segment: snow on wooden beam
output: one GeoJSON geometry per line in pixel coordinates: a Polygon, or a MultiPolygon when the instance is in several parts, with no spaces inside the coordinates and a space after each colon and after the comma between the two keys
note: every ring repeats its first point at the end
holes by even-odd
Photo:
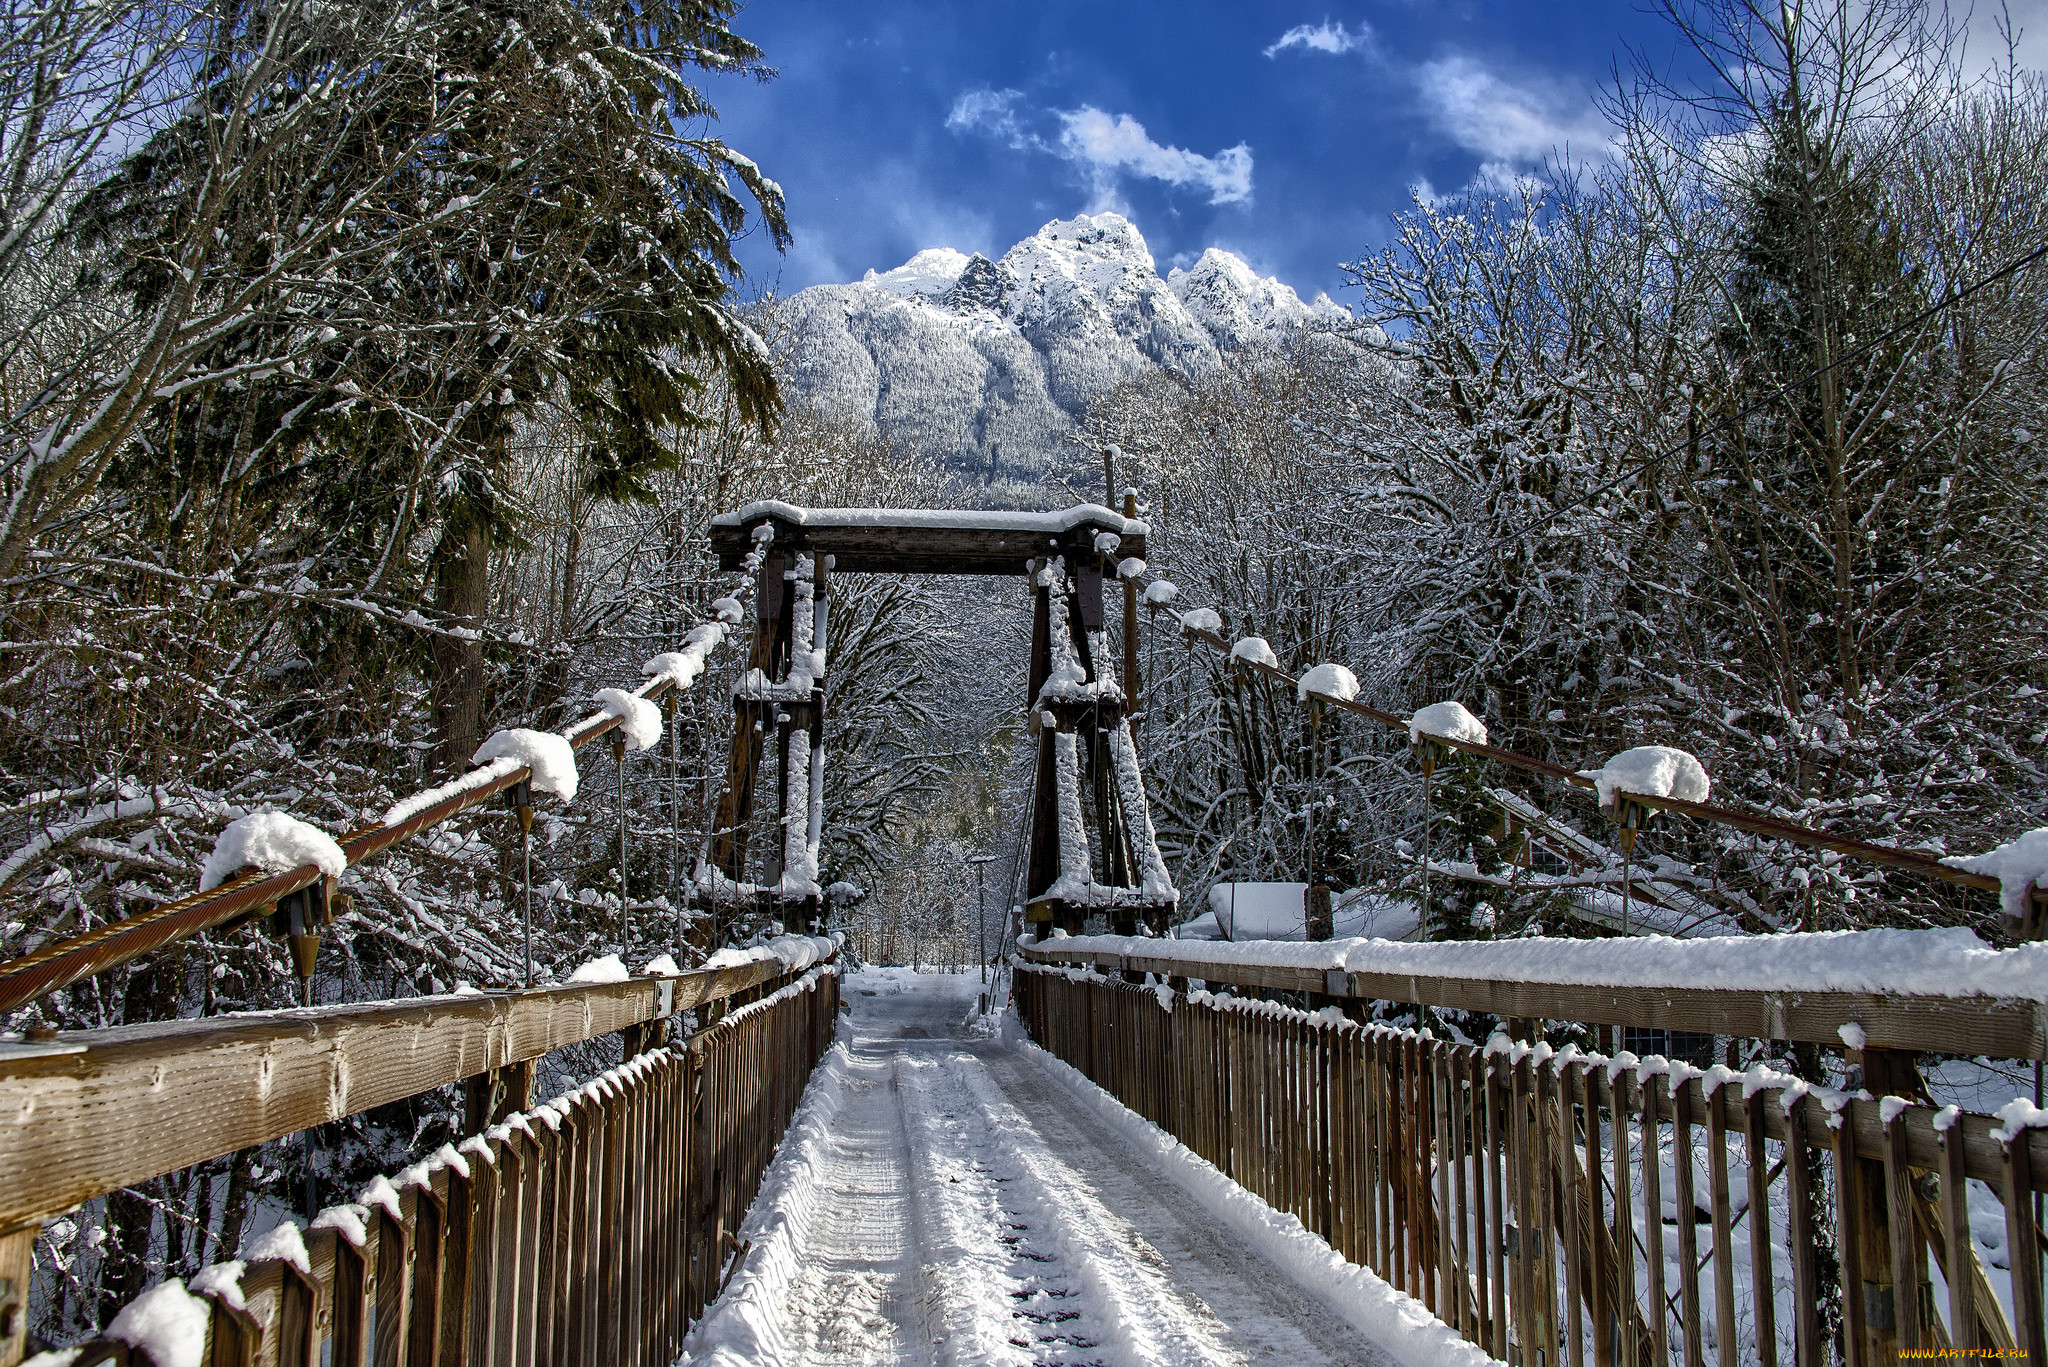
{"type": "Polygon", "coordinates": [[[1049,554],[1096,558],[1096,537],[1106,532],[1118,538],[1117,556],[1144,558],[1148,525],[1099,505],[1083,505],[1052,512],[892,509],[806,509],[775,501],[759,501],[712,519],[711,540],[722,569],[737,569],[752,546],[752,529],[765,523],[774,525],[778,549],[800,549],[815,555],[832,555],[837,572],[980,574],[1023,575],[1027,560],[1049,554]]]}
{"type": "MultiPolygon", "coordinates": [[[[1280,955],[1252,955],[1237,963],[1223,956],[1235,946],[1196,942],[1124,940],[1129,949],[1103,947],[1114,937],[1089,937],[1076,947],[1063,942],[1021,947],[1026,961],[1099,967],[1202,979],[1210,983],[1478,1011],[1504,1018],[1569,1021],[1842,1046],[1842,1026],[1860,1026],[1870,1047],[2019,1059],[2048,1057],[2048,1006],[2034,1000],[1864,991],[1776,990],[1534,982],[1511,979],[1322,967],[1271,961],[1280,955]],[[1198,956],[1184,952],[1196,944],[1209,953],[1198,956]]],[[[1288,942],[1283,948],[1301,952],[1305,946],[1288,942]]]]}

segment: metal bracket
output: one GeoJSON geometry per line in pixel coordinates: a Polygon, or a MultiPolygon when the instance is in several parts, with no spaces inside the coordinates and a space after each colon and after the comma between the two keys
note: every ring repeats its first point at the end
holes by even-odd
{"type": "Polygon", "coordinates": [[[1325,969],[1325,994],[1333,996],[1350,996],[1350,978],[1347,970],[1335,968],[1325,969]]]}
{"type": "Polygon", "coordinates": [[[664,1018],[674,1013],[674,979],[666,977],[658,980],[659,1015],[664,1018]]]}

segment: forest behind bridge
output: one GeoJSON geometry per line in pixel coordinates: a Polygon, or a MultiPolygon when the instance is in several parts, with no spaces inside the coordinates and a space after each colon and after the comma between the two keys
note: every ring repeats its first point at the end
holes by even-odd
{"type": "MultiPolygon", "coordinates": [[[[489,6],[121,6],[74,2],[38,8],[0,49],[0,615],[0,896],[7,956],[189,892],[221,826],[268,805],[337,831],[460,769],[499,726],[560,726],[729,592],[707,548],[708,517],[759,496],[818,506],[980,506],[988,492],[855,417],[780,403],[777,377],[804,360],[773,299],[737,273],[734,235],[786,232],[773,175],[714,138],[719,82],[769,74],[728,6],[653,6],[631,31],[594,3],[531,6],[515,31],[489,6]]],[[[1138,489],[1155,569],[1234,637],[1263,636],[1289,673],[1337,660],[1390,712],[1460,698],[1505,746],[1580,769],[1636,743],[1680,744],[1703,758],[1721,801],[1875,841],[1967,854],[2040,823],[2048,707],[2042,544],[2048,98],[2037,73],[1962,52],[1940,13],[1886,0],[1789,12],[1728,2],[1673,10],[1675,32],[1727,77],[1699,92],[1626,68],[1607,97],[1611,156],[1558,156],[1546,174],[1420,202],[1350,266],[1354,314],[1194,376],[1152,373],[1101,400],[1072,446],[1046,453],[1045,507],[1138,489]]],[[[849,577],[836,587],[824,877],[869,889],[852,916],[874,952],[959,957],[976,893],[968,854],[997,853],[987,883],[1005,888],[1021,791],[1027,604],[1022,586],[849,577]]],[[[1217,880],[1320,880],[1420,907],[1425,798],[1401,738],[1306,716],[1148,614],[1140,745],[1159,833],[1189,916],[1217,880]]],[[[650,925],[683,906],[722,774],[733,652],[684,704],[679,751],[629,757],[623,787],[635,854],[620,878],[610,761],[592,757],[578,803],[543,810],[536,848],[544,963],[557,974],[610,945],[622,895],[650,925]]],[[[1587,805],[1460,759],[1431,789],[1429,937],[1608,933],[1596,894],[1620,886],[1619,858],[1587,805]],[[1536,884],[1531,835],[1579,852],[1572,880],[1536,884]]],[[[494,808],[357,874],[322,960],[321,1001],[395,996],[511,977],[509,817],[494,808]]],[[[1993,902],[1754,837],[1667,822],[1634,855],[1658,879],[1739,931],[1958,924],[2001,937],[1993,902]]],[[[52,1241],[81,1323],[159,1275],[212,1259],[244,1191],[289,1192],[299,1155],[253,1151],[110,1198],[100,1243],[52,1241]]],[[[8,1026],[109,1024],[289,1003],[294,977],[282,944],[247,932],[206,938],[55,996],[8,1026]]],[[[453,1122],[433,1098],[326,1141],[337,1186],[453,1122]]]]}

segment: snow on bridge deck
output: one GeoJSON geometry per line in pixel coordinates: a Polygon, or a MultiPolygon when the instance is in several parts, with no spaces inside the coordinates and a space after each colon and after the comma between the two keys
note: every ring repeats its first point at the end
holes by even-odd
{"type": "Polygon", "coordinates": [[[755,1244],[742,1271],[685,1345],[688,1364],[1130,1364],[1387,1364],[1486,1360],[1415,1304],[1370,1276],[1365,1296],[1341,1310],[1295,1280],[1267,1255],[1287,1222],[1234,1187],[1242,1211],[1275,1227],[1258,1240],[1205,1204],[1197,1159],[1165,1157],[1145,1142],[1148,1125],[1036,1048],[1007,1038],[974,1037],[966,1023],[978,989],[974,977],[873,970],[846,979],[851,1035],[827,1058],[739,1237],[755,1244]],[[1377,1344],[1358,1321],[1393,1332],[1377,1344]]]}

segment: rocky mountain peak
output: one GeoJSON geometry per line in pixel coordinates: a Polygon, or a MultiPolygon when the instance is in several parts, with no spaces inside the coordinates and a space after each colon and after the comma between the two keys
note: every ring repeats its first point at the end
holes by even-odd
{"type": "Polygon", "coordinates": [[[1193,266],[1162,279],[1142,233],[1122,214],[1104,213],[1052,221],[995,259],[946,247],[925,249],[891,271],[868,271],[858,284],[811,286],[785,304],[796,347],[785,381],[795,399],[868,416],[884,434],[934,450],[962,473],[992,484],[1034,482],[1096,398],[1152,369],[1192,376],[1220,364],[1224,353],[1281,342],[1298,328],[1330,325],[1349,316],[1324,296],[1305,304],[1294,290],[1221,248],[1208,248],[1193,266]]]}
{"type": "Polygon", "coordinates": [[[1222,350],[1233,350],[1269,339],[1276,330],[1307,323],[1347,320],[1348,312],[1321,293],[1310,303],[1304,303],[1294,289],[1274,278],[1258,276],[1246,262],[1229,252],[1213,247],[1206,250],[1191,269],[1170,271],[1166,284],[1222,350]]]}
{"type": "Polygon", "coordinates": [[[921,250],[903,265],[886,272],[867,271],[861,283],[865,287],[901,297],[917,297],[936,298],[944,295],[958,279],[971,260],[967,255],[950,247],[921,250]]]}
{"type": "Polygon", "coordinates": [[[1001,314],[1017,283],[1015,276],[1007,266],[976,253],[969,259],[952,286],[940,298],[946,309],[963,313],[976,308],[1001,314]]]}

